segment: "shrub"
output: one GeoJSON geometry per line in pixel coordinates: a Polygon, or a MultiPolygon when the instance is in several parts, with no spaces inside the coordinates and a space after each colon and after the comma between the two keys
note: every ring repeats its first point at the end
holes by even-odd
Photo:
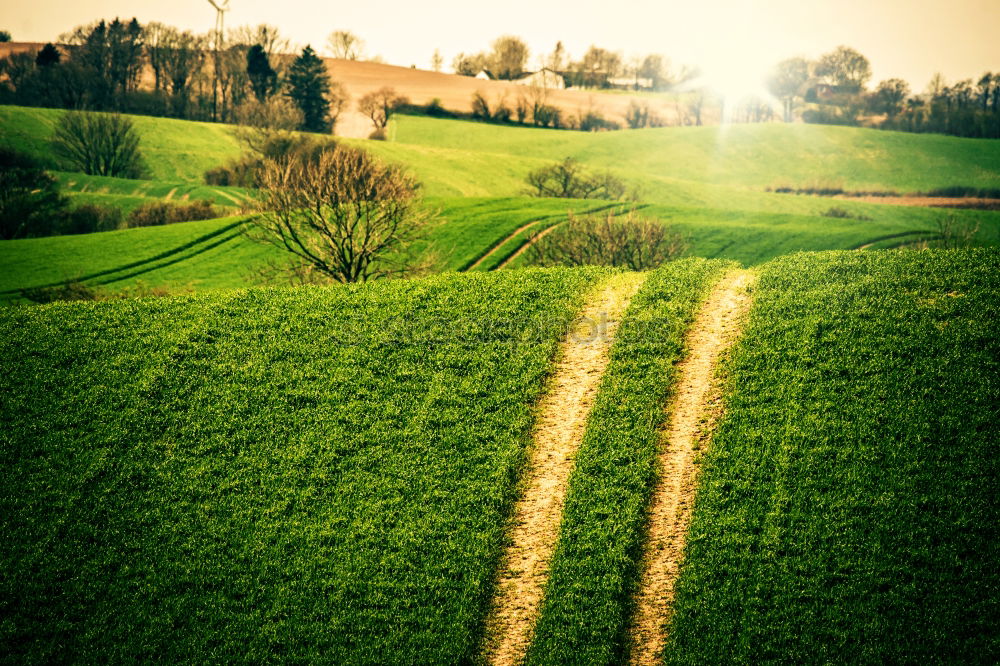
{"type": "Polygon", "coordinates": [[[549,127],[557,129],[562,128],[562,117],[560,109],[551,105],[543,104],[534,105],[532,117],[534,125],[540,127],[549,127]]]}
{"type": "Polygon", "coordinates": [[[442,100],[439,98],[433,98],[424,108],[424,113],[429,116],[434,117],[450,117],[454,115],[443,107],[442,100]]]}
{"type": "Polygon", "coordinates": [[[974,223],[962,220],[954,215],[948,215],[937,218],[936,223],[939,234],[939,246],[949,249],[965,248],[976,246],[975,238],[980,228],[980,220],[974,223]]]}
{"type": "Polygon", "coordinates": [[[183,205],[172,204],[160,201],[147,203],[133,210],[129,216],[127,227],[141,227],[156,226],[179,222],[212,219],[223,215],[209,200],[198,200],[189,204],[183,205]]]}
{"type": "Polygon", "coordinates": [[[568,221],[549,231],[540,232],[533,237],[527,255],[529,264],[547,267],[597,265],[626,267],[634,271],[649,270],[682,256],[689,245],[681,234],[672,230],[657,220],[640,218],[632,211],[623,217],[615,217],[614,213],[576,217],[570,214],[568,221]]]}
{"type": "Polygon", "coordinates": [[[864,221],[871,221],[872,218],[861,214],[853,213],[841,207],[834,206],[821,213],[821,216],[830,218],[841,219],[854,219],[864,221]]]}
{"type": "Polygon", "coordinates": [[[472,117],[479,120],[488,120],[492,118],[492,113],[487,99],[481,92],[477,91],[473,94],[472,103],[472,117]]]}
{"type": "Polygon", "coordinates": [[[968,186],[950,186],[935,189],[922,193],[926,197],[971,198],[1000,199],[1000,188],[979,188],[968,186]]]}
{"type": "Polygon", "coordinates": [[[529,194],[539,197],[546,197],[613,200],[622,198],[627,190],[624,182],[609,172],[587,174],[580,163],[573,158],[566,158],[562,162],[535,170],[528,175],[526,180],[531,189],[529,194]]]}
{"type": "Polygon", "coordinates": [[[49,235],[55,231],[55,224],[67,203],[65,197],[60,196],[57,182],[42,169],[38,162],[28,155],[9,147],[0,147],[0,239],[9,239],[49,235]]]}
{"type": "Polygon", "coordinates": [[[139,149],[139,137],[130,119],[123,115],[75,111],[68,111],[62,115],[55,127],[52,143],[53,151],[70,162],[78,170],[88,174],[126,178],[142,178],[146,172],[139,149]]]}
{"type": "Polygon", "coordinates": [[[122,227],[123,217],[122,211],[118,208],[106,207],[90,204],[84,204],[66,212],[63,216],[58,228],[58,233],[72,235],[116,230],[122,227]]]}
{"type": "Polygon", "coordinates": [[[42,304],[59,301],[89,301],[100,300],[100,293],[95,289],[77,281],[46,287],[29,288],[21,291],[22,297],[35,303],[42,304]]]}
{"type": "Polygon", "coordinates": [[[613,121],[607,119],[600,113],[594,110],[590,110],[579,116],[579,130],[584,131],[616,130],[621,128],[619,125],[613,121]]]}
{"type": "Polygon", "coordinates": [[[242,156],[231,161],[225,165],[213,168],[204,173],[204,180],[208,185],[237,186],[255,188],[260,186],[259,177],[265,159],[276,159],[314,150],[320,146],[334,145],[332,139],[304,135],[281,130],[260,128],[242,130],[237,134],[248,150],[242,156]]]}

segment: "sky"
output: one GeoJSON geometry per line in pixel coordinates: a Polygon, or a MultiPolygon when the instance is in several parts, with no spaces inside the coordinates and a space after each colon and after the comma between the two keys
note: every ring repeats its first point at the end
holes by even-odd
{"type": "MultiPolygon", "coordinates": [[[[447,65],[457,53],[485,51],[496,37],[507,34],[519,36],[531,47],[530,70],[561,40],[572,58],[579,58],[591,44],[632,56],[661,52],[674,63],[699,66],[705,82],[730,97],[759,93],[767,71],[778,61],[795,55],[813,59],[841,44],[857,49],[871,60],[874,82],[893,77],[907,80],[916,93],[923,90],[935,72],[941,72],[949,82],[978,77],[985,71],[1000,71],[1000,0],[685,0],[580,0],[570,3],[547,0],[507,0],[485,4],[471,0],[390,0],[344,3],[309,0],[231,0],[225,26],[270,23],[299,46],[309,43],[323,54],[327,37],[333,30],[350,30],[363,39],[368,56],[380,56],[388,63],[429,69],[434,49],[439,49],[447,65]]],[[[213,27],[216,13],[207,0],[0,0],[0,29],[8,30],[16,41],[49,41],[76,26],[99,18],[136,17],[142,22],[157,21],[205,33],[213,27]]]]}

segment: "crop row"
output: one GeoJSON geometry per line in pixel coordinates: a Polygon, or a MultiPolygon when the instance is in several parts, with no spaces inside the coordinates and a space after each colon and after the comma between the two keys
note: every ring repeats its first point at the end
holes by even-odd
{"type": "Polygon", "coordinates": [[[996,663],[1000,658],[1000,569],[1000,470],[995,431],[1000,415],[1000,252],[986,250],[799,254],[769,262],[761,270],[750,320],[728,368],[726,411],[706,457],[665,656],[667,663],[996,663]]]}
{"type": "Polygon", "coordinates": [[[0,528],[0,652],[17,661],[223,660],[382,663],[401,659],[430,663],[468,661],[476,651],[538,397],[558,341],[591,285],[605,273],[596,269],[463,275],[337,289],[257,290],[188,298],[15,308],[0,311],[0,336],[6,349],[0,381],[0,528]]]}
{"type": "Polygon", "coordinates": [[[528,661],[535,664],[587,663],[604,664],[620,662],[625,650],[625,632],[636,583],[641,546],[645,538],[646,510],[655,477],[659,436],[675,375],[674,365],[682,355],[685,332],[708,291],[732,264],[718,260],[686,259],[668,264],[651,273],[640,292],[632,300],[611,350],[609,362],[570,479],[556,553],[528,661]]]}

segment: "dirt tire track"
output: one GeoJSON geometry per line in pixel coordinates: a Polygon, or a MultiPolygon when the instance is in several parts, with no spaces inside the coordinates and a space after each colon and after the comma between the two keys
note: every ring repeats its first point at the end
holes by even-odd
{"type": "Polygon", "coordinates": [[[620,273],[602,282],[589,297],[586,305],[561,345],[557,362],[545,393],[540,400],[530,456],[523,478],[521,495],[514,508],[507,547],[499,572],[497,592],[487,618],[483,657],[486,663],[500,665],[520,664],[523,660],[532,636],[558,535],[567,485],[601,379],[609,361],[608,352],[627,306],[646,278],[644,273],[620,273]]]}
{"type": "Polygon", "coordinates": [[[699,444],[708,441],[722,407],[720,389],[716,374],[718,360],[737,338],[750,303],[749,289],[754,278],[750,271],[741,270],[728,273],[716,286],[700,310],[686,336],[686,356],[677,366],[678,373],[668,424],[661,439],[658,461],[658,478],[650,505],[648,538],[643,550],[640,584],[630,632],[631,649],[629,662],[633,664],[658,664],[666,636],[665,631],[671,615],[673,597],[693,508],[697,477],[695,454],[699,444]]]}
{"type": "Polygon", "coordinates": [[[532,236],[513,253],[498,265],[495,270],[499,270],[505,268],[533,245],[562,224],[562,221],[551,226],[532,236]]]}
{"type": "Polygon", "coordinates": [[[524,231],[541,222],[543,220],[534,220],[526,223],[507,236],[503,238],[466,268],[465,271],[472,271],[488,258],[494,254],[497,250],[524,231]]]}
{"type": "Polygon", "coordinates": [[[235,196],[228,193],[220,189],[214,189],[213,191],[217,194],[231,201],[236,205],[239,206],[243,205],[243,201],[235,196]]]}

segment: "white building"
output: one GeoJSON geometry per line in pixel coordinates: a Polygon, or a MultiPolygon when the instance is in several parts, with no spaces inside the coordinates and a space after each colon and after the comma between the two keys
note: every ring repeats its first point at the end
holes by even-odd
{"type": "Polygon", "coordinates": [[[527,74],[512,82],[520,85],[531,86],[547,89],[565,89],[566,85],[563,76],[557,72],[544,67],[541,71],[527,74]]]}

